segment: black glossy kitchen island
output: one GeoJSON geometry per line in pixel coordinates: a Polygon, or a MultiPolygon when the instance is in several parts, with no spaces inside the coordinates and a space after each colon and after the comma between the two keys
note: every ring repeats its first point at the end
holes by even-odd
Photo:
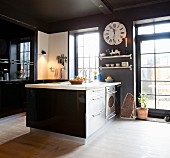
{"type": "MultiPolygon", "coordinates": [[[[73,85],[62,83],[61,84],[55,83],[49,84],[30,84],[26,85],[27,104],[26,121],[26,126],[33,128],[67,135],[81,138],[86,139],[94,133],[99,129],[106,123],[105,112],[105,87],[109,85],[106,83],[91,84],[73,85]]],[[[111,85],[119,85],[121,82],[116,82],[111,85]]]]}
{"type": "Polygon", "coordinates": [[[26,121],[26,125],[30,127],[41,129],[54,132],[66,134],[70,135],[84,138],[86,137],[85,130],[85,115],[86,111],[85,106],[85,91],[62,90],[46,89],[27,89],[27,111],[26,115],[27,117],[26,121]]]}

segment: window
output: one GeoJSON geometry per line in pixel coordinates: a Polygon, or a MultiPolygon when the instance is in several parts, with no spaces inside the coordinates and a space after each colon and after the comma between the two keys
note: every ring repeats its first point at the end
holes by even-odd
{"type": "Polygon", "coordinates": [[[99,53],[99,33],[97,32],[92,32],[94,33],[90,33],[78,34],[77,37],[77,48],[77,75],[81,77],[85,77],[88,79],[92,79],[97,72],[98,74],[99,62],[99,57],[98,59],[99,53]]]}
{"type": "Polygon", "coordinates": [[[20,50],[20,64],[21,62],[20,70],[22,74],[22,78],[29,78],[30,74],[30,42],[22,42],[24,43],[20,43],[20,48],[19,46],[20,50]]]}
{"type": "Polygon", "coordinates": [[[160,24],[154,24],[154,23],[150,25],[142,26],[138,27],[138,35],[142,35],[151,34],[157,33],[170,32],[170,22],[166,23],[160,24]]]}
{"type": "Polygon", "coordinates": [[[137,74],[138,78],[137,81],[138,85],[137,90],[137,94],[141,93],[145,93],[149,95],[149,99],[148,106],[150,109],[163,110],[170,110],[170,22],[162,22],[160,23],[152,23],[148,25],[144,26],[137,26],[137,53],[137,70],[138,70],[137,74]]]}

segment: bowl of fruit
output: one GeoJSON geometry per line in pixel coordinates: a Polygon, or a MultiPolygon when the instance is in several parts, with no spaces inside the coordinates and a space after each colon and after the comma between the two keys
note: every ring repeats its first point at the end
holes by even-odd
{"type": "Polygon", "coordinates": [[[75,78],[68,81],[72,84],[82,84],[84,82],[84,78],[80,77],[75,78]]]}
{"type": "Polygon", "coordinates": [[[110,76],[109,76],[104,80],[108,83],[112,83],[113,81],[112,77],[110,76]]]}

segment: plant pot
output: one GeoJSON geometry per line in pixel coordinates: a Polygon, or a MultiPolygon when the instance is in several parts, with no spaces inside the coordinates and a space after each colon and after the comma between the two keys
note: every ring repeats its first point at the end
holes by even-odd
{"type": "Polygon", "coordinates": [[[148,108],[146,108],[138,107],[137,109],[136,107],[137,113],[137,118],[140,119],[147,119],[148,115],[148,108]]]}

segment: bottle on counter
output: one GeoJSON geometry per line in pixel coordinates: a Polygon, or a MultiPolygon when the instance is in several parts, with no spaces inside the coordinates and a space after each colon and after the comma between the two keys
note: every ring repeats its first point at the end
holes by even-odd
{"type": "Polygon", "coordinates": [[[102,75],[103,74],[99,73],[97,79],[99,80],[97,81],[102,81],[102,75]]]}

